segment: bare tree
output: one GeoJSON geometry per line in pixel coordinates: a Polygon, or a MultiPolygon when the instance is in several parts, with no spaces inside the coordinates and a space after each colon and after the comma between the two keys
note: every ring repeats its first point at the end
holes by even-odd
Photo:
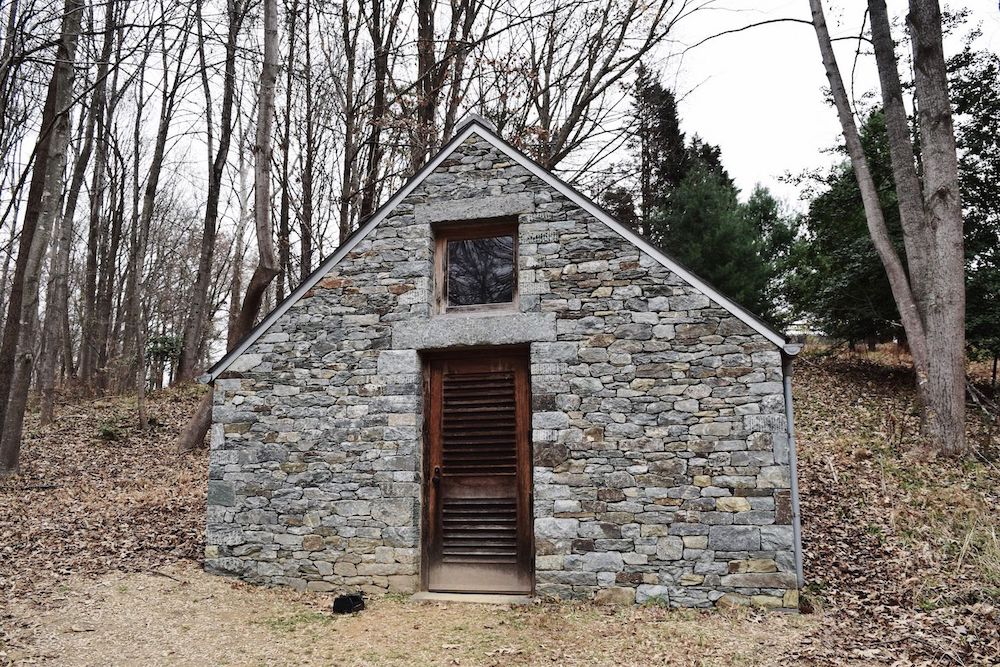
{"type": "MultiPolygon", "coordinates": [[[[65,207],[51,257],[50,276],[46,294],[46,310],[42,333],[44,348],[40,361],[38,379],[41,397],[41,423],[46,424],[54,420],[55,372],[60,349],[56,342],[68,327],[68,283],[70,267],[72,236],[75,214],[93,148],[100,84],[94,90],[89,109],[82,113],[85,117],[85,129],[82,145],[76,158],[65,207]]],[[[97,74],[99,80],[106,78],[114,44],[115,26],[115,1],[111,0],[106,7],[104,34],[97,74]]],[[[66,362],[72,364],[71,358],[66,362]]]]}
{"type": "MultiPolygon", "coordinates": [[[[80,377],[84,384],[92,387],[95,383],[101,354],[99,350],[105,343],[98,334],[99,304],[100,292],[99,278],[100,260],[107,260],[108,222],[111,217],[105,209],[106,180],[109,168],[108,156],[112,146],[112,136],[115,110],[120,97],[118,87],[119,68],[115,67],[112,72],[110,84],[111,96],[108,97],[108,81],[106,77],[96,80],[91,113],[95,114],[97,123],[95,160],[91,179],[88,232],[83,293],[83,315],[79,361],[80,377]]],[[[115,62],[121,62],[121,42],[116,47],[115,62]]]]}
{"type": "Polygon", "coordinates": [[[872,37],[878,68],[907,261],[905,266],[891,242],[867,159],[864,153],[847,92],[835,56],[821,0],[810,0],[814,27],[850,158],[862,195],[869,231],[887,274],[913,357],[925,433],[943,453],[955,455],[965,452],[965,422],[964,267],[962,210],[958,186],[957,156],[942,44],[941,14],[937,0],[910,0],[907,22],[911,37],[919,135],[920,173],[916,166],[916,152],[906,114],[885,0],[869,0],[872,37]]]}
{"type": "Polygon", "coordinates": [[[395,39],[400,17],[404,4],[403,0],[398,0],[386,10],[384,0],[373,0],[370,6],[372,10],[365,20],[367,24],[373,51],[373,77],[372,110],[367,140],[367,157],[364,175],[364,183],[358,218],[364,219],[373,213],[376,201],[377,183],[385,149],[381,141],[383,126],[388,115],[387,102],[387,80],[390,75],[390,48],[395,39]]]}
{"type": "MultiPolygon", "coordinates": [[[[238,39],[247,9],[247,3],[242,0],[227,0],[228,33],[225,48],[224,76],[219,144],[209,168],[208,196],[206,204],[197,276],[191,299],[191,305],[184,331],[184,338],[178,371],[179,380],[193,379],[206,321],[209,317],[207,296],[209,292],[224,171],[227,163],[233,125],[233,109],[236,85],[236,62],[238,53],[238,39]]],[[[213,141],[212,101],[204,52],[204,40],[200,39],[198,45],[206,104],[206,121],[210,157],[213,141]]],[[[198,3],[199,26],[201,23],[201,0],[198,3]]]]}
{"type": "Polygon", "coordinates": [[[304,46],[305,58],[304,69],[305,75],[304,98],[305,105],[304,112],[305,157],[301,175],[301,184],[302,192],[300,218],[300,278],[304,281],[311,271],[314,243],[313,212],[313,178],[316,155],[314,106],[313,101],[313,88],[314,82],[311,53],[312,45],[311,35],[312,31],[312,0],[304,0],[305,27],[304,32],[304,46]]]}
{"type": "Polygon", "coordinates": [[[38,317],[38,301],[42,262],[53,222],[61,211],[63,175],[70,132],[70,113],[75,73],[74,65],[84,6],[83,0],[66,0],[59,39],[44,111],[42,128],[22,230],[22,240],[18,258],[21,280],[17,288],[20,298],[11,300],[5,329],[3,359],[13,357],[13,374],[4,373],[0,387],[0,414],[3,427],[0,437],[0,474],[12,474],[18,468],[24,412],[32,373],[35,327],[38,317]],[[14,330],[13,342],[8,337],[8,330],[14,330]]]}
{"type": "MultiPolygon", "coordinates": [[[[98,392],[139,390],[171,381],[192,379],[226,326],[216,315],[228,311],[230,345],[251,326],[257,312],[289,293],[295,278],[306,278],[325,249],[341,241],[450,135],[463,111],[478,109],[500,121],[505,135],[553,165],[603,133],[614,133],[616,98],[606,92],[628,75],[630,57],[658,40],[692,2],[660,0],[641,5],[628,0],[555,0],[538,8],[518,0],[372,0],[285,0],[273,10],[287,28],[283,104],[273,119],[280,157],[274,153],[273,202],[280,281],[268,280],[269,256],[258,251],[260,264],[250,276],[248,189],[227,181],[243,179],[232,141],[249,150],[237,128],[261,120],[260,102],[269,97],[240,94],[256,83],[263,42],[244,26],[269,17],[244,0],[140,0],[87,5],[77,66],[77,81],[65,112],[75,124],[68,181],[57,196],[56,216],[39,229],[37,180],[46,170],[51,129],[45,114],[49,64],[65,14],[64,7],[42,0],[19,0],[4,6],[0,51],[0,193],[0,294],[5,342],[0,344],[0,389],[10,386],[19,336],[38,329],[36,374],[44,421],[53,419],[60,378],[98,392]],[[21,310],[34,284],[45,291],[43,322],[23,330],[21,310]],[[27,271],[34,229],[53,237],[44,271],[27,271]],[[618,47],[595,38],[598,29],[623,37],[618,47]],[[196,181],[207,181],[204,202],[196,181]],[[156,53],[156,76],[149,67],[156,53]]],[[[257,169],[255,197],[264,190],[257,169]]],[[[254,202],[253,215],[262,215],[262,202],[254,202]]],[[[271,243],[258,233],[258,246],[271,243]]]]}
{"type": "MultiPolygon", "coordinates": [[[[263,0],[264,20],[264,57],[261,70],[256,135],[254,151],[255,162],[254,181],[254,215],[258,254],[258,264],[251,278],[230,339],[237,341],[252,330],[269,285],[281,271],[275,254],[271,216],[271,202],[272,128],[274,113],[275,84],[279,67],[277,52],[278,31],[277,0],[263,0]]],[[[203,445],[211,420],[212,396],[210,392],[203,398],[181,437],[179,451],[189,451],[203,445]]]]}

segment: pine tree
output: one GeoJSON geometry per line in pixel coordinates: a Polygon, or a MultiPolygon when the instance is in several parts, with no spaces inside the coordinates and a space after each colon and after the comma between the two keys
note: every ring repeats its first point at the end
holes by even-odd
{"type": "Polygon", "coordinates": [[[778,203],[764,188],[757,188],[745,206],[738,202],[739,191],[723,165],[721,149],[696,135],[688,139],[681,130],[676,98],[673,92],[661,85],[658,74],[640,66],[635,85],[633,111],[635,138],[632,144],[638,187],[638,207],[625,187],[617,186],[606,190],[601,197],[602,203],[628,225],[634,219],[634,227],[733,299],[760,315],[774,320],[778,313],[777,290],[779,261],[786,253],[792,234],[778,203]]]}
{"type": "Polygon", "coordinates": [[[704,164],[697,163],[672,192],[662,207],[657,210],[652,221],[651,234],[653,240],[697,274],[706,279],[725,294],[755,313],[770,317],[773,309],[768,300],[768,284],[772,277],[772,268],[762,255],[763,244],[737,199],[737,192],[725,178],[704,164]]]}
{"type": "Polygon", "coordinates": [[[639,179],[639,217],[642,223],[642,233],[649,233],[648,226],[654,211],[661,207],[671,191],[679,186],[689,168],[688,152],[685,143],[685,135],[680,129],[680,122],[674,93],[660,83],[658,74],[640,64],[636,79],[633,109],[634,135],[633,150],[636,156],[639,179]]]}

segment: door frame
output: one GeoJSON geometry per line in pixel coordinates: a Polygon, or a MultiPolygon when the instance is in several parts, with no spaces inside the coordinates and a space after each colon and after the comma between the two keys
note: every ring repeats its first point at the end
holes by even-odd
{"type": "MultiPolygon", "coordinates": [[[[528,524],[526,545],[528,570],[527,575],[531,584],[529,595],[534,595],[536,586],[535,573],[534,504],[532,420],[531,365],[530,344],[516,344],[512,345],[458,347],[420,351],[422,374],[422,427],[420,503],[420,591],[429,591],[429,574],[430,544],[427,538],[429,534],[433,508],[429,502],[432,473],[430,468],[431,458],[431,447],[430,426],[432,411],[431,363],[438,360],[455,360],[472,359],[490,356],[500,356],[515,359],[524,366],[525,380],[522,390],[515,399],[525,406],[523,413],[524,424],[518,426],[526,431],[527,443],[525,461],[518,461],[519,473],[523,480],[519,487],[519,500],[527,505],[526,513],[528,524]]],[[[484,594],[480,591],[467,594],[484,594]]]]}

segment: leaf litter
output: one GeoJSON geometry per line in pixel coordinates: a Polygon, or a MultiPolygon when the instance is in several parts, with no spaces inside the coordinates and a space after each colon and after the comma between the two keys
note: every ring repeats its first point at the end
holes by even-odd
{"type": "Polygon", "coordinates": [[[0,663],[64,662],[69,655],[114,656],[137,650],[134,635],[158,628],[141,660],[149,664],[194,664],[226,648],[299,664],[325,664],[323,655],[338,656],[336,664],[620,664],[627,654],[630,664],[1000,665],[1000,545],[997,541],[1000,472],[989,453],[999,451],[996,426],[987,425],[970,409],[969,434],[980,456],[961,462],[935,458],[920,450],[911,377],[898,358],[882,353],[859,355],[837,353],[805,354],[796,364],[795,388],[806,581],[800,617],[746,610],[710,613],[643,607],[624,610],[567,604],[508,609],[414,604],[388,597],[343,625],[326,614],[326,596],[263,589],[201,573],[207,457],[204,451],[179,457],[174,441],[201,394],[190,387],[153,393],[148,402],[157,425],[145,434],[134,427],[134,400],[120,397],[65,402],[57,422],[42,428],[33,414],[27,424],[21,476],[0,483],[0,663]],[[321,630],[322,642],[304,650],[300,635],[321,630]],[[384,627],[394,627],[393,642],[385,642],[384,627]],[[255,637],[254,651],[247,650],[247,636],[255,637]]]}

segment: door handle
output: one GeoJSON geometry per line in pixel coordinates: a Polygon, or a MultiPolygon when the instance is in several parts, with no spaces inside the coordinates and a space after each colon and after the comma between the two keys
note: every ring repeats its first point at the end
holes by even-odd
{"type": "Polygon", "coordinates": [[[440,466],[436,466],[433,471],[432,480],[431,480],[434,485],[439,485],[441,480],[441,470],[440,466]]]}

